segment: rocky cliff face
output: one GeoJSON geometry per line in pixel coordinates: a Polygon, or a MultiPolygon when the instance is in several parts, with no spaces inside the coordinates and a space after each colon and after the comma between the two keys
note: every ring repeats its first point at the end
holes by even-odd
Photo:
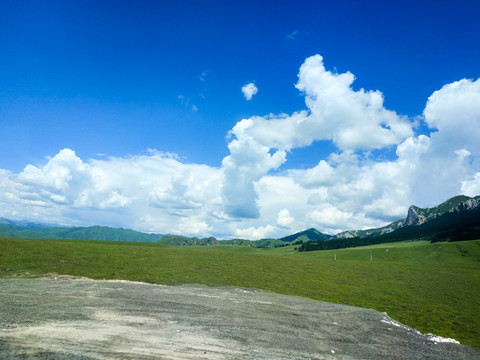
{"type": "Polygon", "coordinates": [[[350,231],[345,231],[337,234],[333,237],[339,239],[342,238],[353,238],[359,236],[359,232],[355,230],[348,230],[350,231]]]}
{"type": "Polygon", "coordinates": [[[456,211],[467,210],[471,210],[475,209],[480,208],[480,196],[477,196],[477,197],[469,199],[469,200],[462,202],[455,208],[450,210],[450,212],[456,211]]]}
{"type": "Polygon", "coordinates": [[[412,205],[410,207],[406,218],[402,224],[402,227],[405,226],[419,225],[423,224],[426,220],[427,219],[423,210],[423,209],[417,207],[412,205]]]}

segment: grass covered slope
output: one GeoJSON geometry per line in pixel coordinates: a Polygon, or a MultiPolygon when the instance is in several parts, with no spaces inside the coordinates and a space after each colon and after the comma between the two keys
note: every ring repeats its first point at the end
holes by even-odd
{"type": "Polygon", "coordinates": [[[129,229],[117,228],[113,228],[105,226],[75,227],[57,227],[45,226],[40,224],[26,223],[17,223],[4,219],[0,218],[0,237],[22,238],[43,239],[78,239],[83,240],[87,239],[92,240],[123,241],[144,242],[153,242],[159,239],[164,235],[143,233],[129,229]]]}
{"type": "Polygon", "coordinates": [[[314,299],[358,306],[384,311],[397,320],[423,332],[454,338],[465,344],[480,348],[480,240],[455,243],[442,243],[412,242],[380,245],[351,249],[299,253],[293,251],[293,247],[260,250],[250,247],[226,246],[182,248],[143,243],[54,240],[32,240],[1,238],[0,243],[0,277],[34,277],[52,273],[84,276],[96,279],[123,279],[170,285],[190,283],[214,286],[237,286],[255,288],[290,295],[296,295],[314,299]]]}
{"type": "Polygon", "coordinates": [[[286,236],[280,239],[278,239],[282,241],[285,242],[305,241],[321,241],[330,239],[333,236],[326,234],[324,234],[313,228],[300,232],[296,233],[292,235],[286,236]]]}

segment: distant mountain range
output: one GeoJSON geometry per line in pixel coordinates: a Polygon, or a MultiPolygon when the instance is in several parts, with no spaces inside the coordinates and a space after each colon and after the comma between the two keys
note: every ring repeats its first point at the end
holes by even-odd
{"type": "Polygon", "coordinates": [[[118,228],[114,228],[103,226],[79,227],[66,227],[51,225],[47,225],[24,221],[16,221],[0,218],[0,237],[43,239],[70,239],[93,240],[123,241],[146,242],[154,242],[162,238],[165,235],[144,233],[128,229],[118,228]]]}
{"type": "Polygon", "coordinates": [[[285,246],[291,244],[316,243],[315,247],[333,248],[349,246],[357,246],[375,243],[424,238],[432,241],[455,240],[460,240],[468,238],[480,238],[480,196],[472,197],[461,195],[452,198],[433,208],[422,208],[412,205],[409,209],[406,218],[398,220],[384,227],[365,230],[351,230],[342,232],[333,236],[322,233],[313,228],[277,239],[263,239],[255,241],[242,239],[224,240],[218,240],[213,237],[204,238],[188,237],[177,235],[150,234],[127,229],[102,226],[80,227],[66,227],[41,224],[25,221],[16,221],[0,218],[0,237],[47,239],[74,239],[120,241],[153,242],[171,246],[213,245],[226,244],[250,246],[259,248],[285,246]]]}
{"type": "MultiPolygon", "coordinates": [[[[259,248],[268,248],[284,246],[291,244],[280,239],[270,239],[252,240],[240,239],[222,240],[218,240],[214,237],[202,238],[192,237],[188,237],[177,235],[167,235],[154,242],[161,244],[172,246],[199,246],[226,245],[230,245],[249,246],[259,248]]],[[[310,239],[305,239],[306,242],[310,239]]]]}

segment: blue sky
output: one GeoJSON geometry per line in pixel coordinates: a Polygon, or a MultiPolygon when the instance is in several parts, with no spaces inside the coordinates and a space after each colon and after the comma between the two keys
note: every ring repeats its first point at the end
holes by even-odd
{"type": "Polygon", "coordinates": [[[184,233],[190,235],[242,236],[252,238],[283,235],[309,227],[332,233],[347,229],[374,227],[403,216],[411,203],[428,207],[459,193],[480,194],[477,134],[480,121],[476,106],[480,63],[479,1],[412,1],[392,2],[370,1],[174,1],[2,1],[0,5],[0,178],[3,189],[1,216],[69,224],[125,226],[147,231],[184,233]],[[248,100],[242,93],[242,86],[253,83],[258,91],[248,100]],[[437,179],[430,184],[422,171],[437,179]],[[370,96],[375,93],[384,101],[380,104],[370,96]],[[453,180],[452,169],[458,170],[453,180]]]}

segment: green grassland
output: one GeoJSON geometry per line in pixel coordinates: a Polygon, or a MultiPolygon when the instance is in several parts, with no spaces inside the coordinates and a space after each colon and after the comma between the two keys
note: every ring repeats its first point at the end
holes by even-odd
{"type": "Polygon", "coordinates": [[[256,249],[252,247],[230,245],[194,247],[170,247],[158,244],[147,243],[65,240],[35,240],[0,238],[0,277],[39,277],[54,273],[88,277],[95,279],[122,279],[172,285],[189,283],[213,286],[233,286],[255,288],[278,293],[374,309],[387,313],[395,319],[422,332],[454,338],[465,344],[480,348],[480,240],[450,243],[407,242],[386,244],[350,249],[319,251],[299,253],[291,246],[272,249],[256,249]]]}

